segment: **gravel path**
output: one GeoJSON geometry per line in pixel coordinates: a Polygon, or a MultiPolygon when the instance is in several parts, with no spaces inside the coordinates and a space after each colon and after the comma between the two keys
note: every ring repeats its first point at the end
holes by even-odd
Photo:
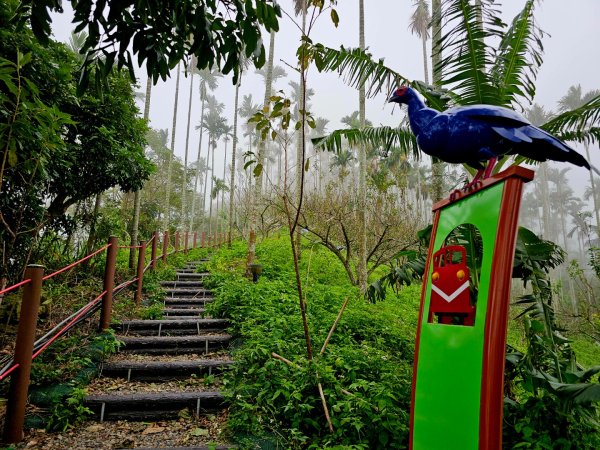
{"type": "Polygon", "coordinates": [[[88,395],[103,394],[149,393],[154,392],[185,392],[214,391],[219,389],[221,382],[213,377],[208,379],[211,384],[205,383],[205,378],[199,377],[191,377],[183,380],[156,382],[151,383],[134,381],[127,382],[127,380],[122,378],[96,378],[85,388],[88,395]]]}
{"type": "Polygon", "coordinates": [[[184,410],[180,420],[152,422],[103,422],[89,421],[76,428],[70,429],[64,432],[48,433],[42,430],[29,430],[24,441],[16,446],[17,449],[64,450],[110,450],[124,448],[153,447],[195,446],[206,445],[210,443],[226,445],[221,435],[222,424],[226,419],[226,412],[217,416],[213,415],[198,418],[192,417],[184,410]]]}
{"type": "Polygon", "coordinates": [[[156,354],[149,355],[147,354],[123,353],[117,353],[112,355],[107,360],[107,362],[133,361],[139,362],[158,361],[165,362],[187,360],[187,361],[208,360],[214,360],[231,361],[232,359],[227,350],[221,350],[221,351],[204,354],[179,354],[181,355],[169,354],[164,355],[156,354]]]}

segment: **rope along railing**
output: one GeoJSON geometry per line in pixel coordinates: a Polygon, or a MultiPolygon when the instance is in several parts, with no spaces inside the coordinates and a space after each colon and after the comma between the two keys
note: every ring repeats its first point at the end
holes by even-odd
{"type": "MultiPolygon", "coordinates": [[[[165,262],[168,255],[179,252],[180,244],[180,232],[174,233],[174,242],[171,247],[168,230],[163,235],[163,252],[161,256],[157,256],[159,233],[155,231],[148,242],[142,241],[136,246],[119,246],[117,237],[111,237],[106,245],[83,258],[44,277],[42,266],[28,266],[23,280],[0,291],[0,296],[23,287],[21,313],[13,357],[9,356],[0,361],[0,382],[11,375],[11,384],[7,403],[4,436],[4,440],[9,443],[19,442],[22,438],[25,409],[28,391],[32,361],[62,336],[100,310],[101,310],[99,331],[105,331],[109,327],[113,298],[132,284],[137,283],[135,298],[136,305],[140,305],[143,283],[143,275],[147,270],[155,268],[157,261],[161,259],[165,262]],[[103,289],[101,294],[56,325],[39,339],[34,342],[37,318],[41,296],[42,283],[89,260],[106,250],[106,260],[103,289]],[[120,248],[129,249],[138,249],[138,264],[136,276],[114,287],[117,254],[120,248]],[[145,267],[147,247],[151,247],[149,263],[145,267]],[[174,251],[168,252],[170,246],[174,251]]],[[[183,252],[187,253],[189,247],[190,233],[184,232],[183,252]]],[[[197,248],[197,233],[193,233],[193,248],[197,248]]],[[[202,233],[200,247],[204,247],[206,236],[202,233]]],[[[209,238],[209,242],[221,242],[220,238],[209,238]]]]}

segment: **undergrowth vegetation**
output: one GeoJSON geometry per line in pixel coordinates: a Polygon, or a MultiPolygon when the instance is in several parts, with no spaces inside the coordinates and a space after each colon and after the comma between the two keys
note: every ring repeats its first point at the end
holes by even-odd
{"type": "Polygon", "coordinates": [[[231,249],[222,249],[212,259],[209,268],[213,274],[210,281],[217,294],[217,300],[210,308],[213,315],[229,317],[237,339],[233,354],[236,364],[225,380],[226,395],[232,403],[229,421],[230,428],[242,445],[260,444],[263,449],[271,445],[280,448],[365,448],[405,448],[408,440],[408,417],[415,329],[418,312],[419,287],[411,287],[379,304],[366,304],[356,287],[350,284],[342,266],[332,253],[319,246],[306,246],[303,250],[301,264],[314,357],[312,364],[306,355],[303,327],[300,316],[288,241],[281,239],[266,240],[257,247],[257,258],[264,267],[258,283],[252,283],[242,276],[245,262],[245,246],[236,243],[231,249]],[[345,299],[349,299],[348,305],[325,351],[320,351],[345,299]],[[317,387],[318,380],[322,385],[334,431],[329,433],[317,387]]]}
{"type": "MultiPolygon", "coordinates": [[[[311,363],[307,356],[288,240],[275,238],[264,240],[257,248],[257,258],[263,269],[257,284],[244,277],[246,246],[236,242],[231,249],[222,248],[212,258],[208,268],[212,273],[209,283],[216,293],[217,301],[208,307],[213,315],[231,319],[231,332],[236,336],[233,355],[237,362],[225,379],[225,393],[231,403],[229,422],[230,431],[243,448],[324,448],[379,449],[407,448],[412,367],[421,286],[412,285],[395,292],[389,289],[385,300],[374,304],[366,302],[349,282],[342,266],[332,253],[320,246],[303,245],[301,271],[307,306],[314,358],[311,363]],[[325,351],[320,351],[345,299],[350,300],[325,351]],[[330,433],[318,389],[321,383],[333,429],[330,433]]],[[[595,449],[600,445],[597,410],[594,404],[598,367],[585,369],[577,365],[569,339],[560,340],[553,319],[542,323],[534,313],[512,321],[508,341],[519,342],[520,352],[510,346],[506,373],[507,393],[504,422],[504,448],[553,449],[595,449]],[[553,367],[561,371],[558,379],[553,367]]],[[[599,349],[590,349],[589,359],[598,360],[599,349]]],[[[514,319],[524,309],[516,305],[511,315],[514,319]]],[[[551,307],[540,305],[549,318],[551,307]]],[[[541,270],[536,277],[539,284],[544,277],[541,270]]]]}

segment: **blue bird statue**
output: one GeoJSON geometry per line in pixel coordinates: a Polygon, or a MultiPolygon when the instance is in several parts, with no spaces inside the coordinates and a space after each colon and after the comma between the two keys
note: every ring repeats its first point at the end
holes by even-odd
{"type": "Polygon", "coordinates": [[[423,152],[449,163],[467,164],[478,171],[474,179],[464,187],[466,191],[480,181],[490,176],[498,158],[504,155],[521,155],[532,160],[543,162],[547,160],[564,161],[593,170],[600,175],[600,171],[594,167],[580,154],[552,135],[534,126],[515,111],[502,107],[490,105],[473,105],[451,108],[441,112],[427,107],[414,90],[406,86],[402,86],[395,91],[388,101],[408,105],[408,114],[411,128],[417,139],[417,143],[423,152]],[[487,161],[487,165],[482,164],[487,161]]]}

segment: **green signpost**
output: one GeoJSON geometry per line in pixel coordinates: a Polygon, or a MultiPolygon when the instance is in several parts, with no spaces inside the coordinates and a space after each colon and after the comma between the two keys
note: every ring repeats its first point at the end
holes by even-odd
{"type": "Polygon", "coordinates": [[[501,448],[502,424],[503,377],[510,286],[519,208],[523,184],[533,178],[533,171],[519,167],[512,168],[483,181],[477,189],[467,194],[459,195],[454,201],[444,200],[434,206],[434,222],[421,299],[414,368],[411,415],[410,448],[416,450],[492,450],[501,448]],[[456,228],[470,231],[477,239],[477,246],[471,240],[471,248],[463,248],[451,239],[456,228]]]}

